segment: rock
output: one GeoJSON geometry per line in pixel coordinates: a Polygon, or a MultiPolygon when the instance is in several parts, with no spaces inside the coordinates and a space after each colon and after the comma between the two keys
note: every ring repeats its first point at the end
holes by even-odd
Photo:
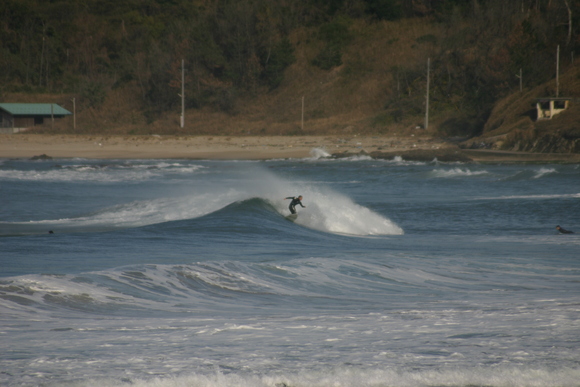
{"type": "Polygon", "coordinates": [[[34,156],[28,160],[52,160],[53,158],[45,154],[41,154],[43,155],[38,155],[34,156]]]}

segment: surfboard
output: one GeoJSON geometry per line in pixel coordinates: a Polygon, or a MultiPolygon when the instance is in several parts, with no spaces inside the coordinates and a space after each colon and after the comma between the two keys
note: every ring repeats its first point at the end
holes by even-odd
{"type": "Polygon", "coordinates": [[[292,214],[285,217],[285,218],[290,221],[294,222],[297,218],[297,214],[292,214]]]}

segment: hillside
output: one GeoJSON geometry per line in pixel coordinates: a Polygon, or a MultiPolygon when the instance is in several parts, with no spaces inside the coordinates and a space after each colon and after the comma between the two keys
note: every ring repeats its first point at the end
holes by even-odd
{"type": "Polygon", "coordinates": [[[0,102],[55,102],[72,111],[72,99],[76,101],[76,130],[70,117],[53,126],[35,127],[35,133],[212,135],[418,135],[475,139],[462,146],[541,151],[576,152],[574,122],[579,112],[575,105],[551,122],[535,123],[530,112],[533,99],[554,95],[554,52],[561,45],[561,62],[561,96],[578,96],[578,76],[572,54],[580,43],[576,20],[580,4],[545,0],[510,2],[499,0],[477,1],[335,0],[331,2],[286,0],[274,3],[264,0],[219,1],[150,0],[145,7],[136,7],[138,0],[122,0],[104,5],[97,0],[56,0],[50,4],[32,0],[9,0],[0,6],[0,41],[5,54],[0,62],[0,102]],[[185,128],[179,126],[181,110],[181,60],[185,60],[185,128]],[[428,58],[430,62],[430,102],[428,131],[424,129],[428,58]],[[539,136],[550,144],[565,137],[559,146],[533,144],[539,136]],[[524,73],[524,92],[519,92],[518,70],[524,73]],[[70,12],[67,18],[62,17],[63,8],[70,12]],[[17,20],[37,20],[23,24],[17,20]]]}
{"type": "MultiPolygon", "coordinates": [[[[254,93],[244,93],[236,98],[234,105],[228,112],[212,106],[185,109],[185,128],[179,128],[180,111],[177,107],[161,114],[151,122],[147,122],[146,112],[140,102],[138,84],[131,83],[118,88],[108,90],[102,104],[96,107],[77,107],[77,133],[129,134],[234,135],[255,134],[276,135],[365,133],[370,134],[405,132],[424,123],[424,112],[403,114],[395,121],[385,106],[398,87],[392,69],[403,68],[410,63],[423,63],[426,74],[427,58],[437,49],[432,43],[420,43],[421,37],[441,35],[438,24],[425,23],[424,19],[417,18],[403,21],[368,24],[362,20],[350,26],[354,39],[344,51],[341,65],[326,71],[310,64],[321,44],[310,38],[316,29],[304,28],[295,30],[290,38],[295,46],[296,61],[286,69],[283,82],[274,91],[263,87],[254,93]],[[302,131],[302,97],[304,97],[304,128],[302,131]]],[[[72,111],[72,99],[76,94],[51,95],[47,94],[5,93],[1,99],[23,102],[56,102],[72,111]]],[[[37,128],[33,132],[42,133],[52,132],[67,133],[72,132],[72,119],[66,119],[55,128],[37,128]]],[[[424,90],[406,90],[410,96],[423,98],[424,90]]],[[[442,120],[437,111],[432,111],[432,120],[442,120]]],[[[77,101],[83,98],[77,95],[77,101]]]]}
{"type": "Polygon", "coordinates": [[[551,119],[536,121],[536,99],[556,95],[556,81],[552,80],[529,90],[514,93],[496,103],[490,116],[485,125],[482,135],[464,142],[462,147],[475,149],[479,148],[546,153],[580,153],[580,67],[576,65],[572,67],[560,77],[559,96],[572,98],[569,108],[551,119]]]}

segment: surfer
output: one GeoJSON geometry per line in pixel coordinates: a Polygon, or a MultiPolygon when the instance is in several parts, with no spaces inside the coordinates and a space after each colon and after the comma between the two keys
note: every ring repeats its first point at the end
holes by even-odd
{"type": "Polygon", "coordinates": [[[292,200],[290,204],[289,205],[289,209],[291,213],[292,214],[296,214],[296,211],[295,206],[299,204],[304,208],[306,207],[301,203],[301,201],[303,197],[301,195],[297,197],[287,197],[283,200],[291,199],[292,200]]]}
{"type": "Polygon", "coordinates": [[[575,232],[568,230],[567,230],[563,228],[558,225],[557,224],[556,228],[560,233],[565,234],[571,234],[575,232]]]}

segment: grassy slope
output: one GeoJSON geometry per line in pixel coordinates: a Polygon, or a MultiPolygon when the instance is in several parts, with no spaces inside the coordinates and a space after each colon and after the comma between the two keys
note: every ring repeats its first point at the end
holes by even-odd
{"type": "MultiPolygon", "coordinates": [[[[387,22],[370,25],[361,22],[352,26],[355,39],[344,52],[342,65],[326,72],[310,64],[320,48],[318,40],[310,38],[316,31],[305,30],[296,31],[292,39],[296,49],[296,63],[286,70],[284,82],[274,91],[263,90],[260,94],[251,98],[240,98],[236,107],[236,113],[232,115],[204,110],[200,111],[194,110],[186,112],[188,128],[192,133],[207,134],[331,134],[382,133],[389,131],[405,131],[422,122],[422,117],[409,117],[397,125],[381,124],[380,118],[389,95],[395,91],[391,67],[402,66],[419,61],[426,63],[426,59],[432,47],[418,44],[414,41],[421,36],[434,33],[434,27],[419,19],[402,22],[387,22]],[[301,124],[302,97],[304,97],[304,126],[303,131],[301,124]]],[[[178,114],[164,122],[158,122],[156,126],[177,125],[178,114]]]]}

